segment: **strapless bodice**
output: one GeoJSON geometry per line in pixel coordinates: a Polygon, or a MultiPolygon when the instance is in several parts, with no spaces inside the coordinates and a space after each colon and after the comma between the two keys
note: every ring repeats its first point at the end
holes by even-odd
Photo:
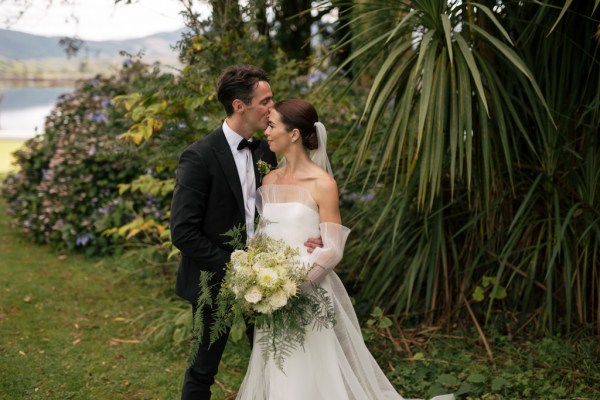
{"type": "Polygon", "coordinates": [[[309,238],[319,237],[319,214],[318,209],[308,190],[298,186],[278,185],[265,185],[259,189],[257,196],[257,202],[261,218],[261,225],[260,232],[274,239],[283,239],[288,245],[299,249],[301,258],[305,258],[309,255],[303,243],[309,238]]]}
{"type": "Polygon", "coordinates": [[[303,243],[309,238],[316,238],[320,236],[319,229],[320,218],[317,207],[308,190],[297,186],[279,185],[265,185],[260,188],[257,194],[257,201],[259,212],[261,216],[261,225],[260,232],[275,239],[282,239],[289,245],[298,249],[302,258],[306,258],[308,254],[303,243]]]}

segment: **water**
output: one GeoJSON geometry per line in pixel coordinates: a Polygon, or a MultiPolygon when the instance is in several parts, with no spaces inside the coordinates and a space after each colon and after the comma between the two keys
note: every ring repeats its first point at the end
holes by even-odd
{"type": "Polygon", "coordinates": [[[59,96],[74,91],[72,87],[11,87],[7,88],[0,88],[0,139],[27,139],[43,132],[45,118],[54,107],[59,96]]]}

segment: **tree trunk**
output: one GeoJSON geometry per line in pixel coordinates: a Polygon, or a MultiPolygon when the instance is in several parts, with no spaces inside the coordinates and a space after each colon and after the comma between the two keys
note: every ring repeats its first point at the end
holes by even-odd
{"type": "Polygon", "coordinates": [[[214,30],[224,32],[237,31],[242,21],[241,13],[238,1],[236,0],[209,0],[213,10],[212,13],[214,30]]]}

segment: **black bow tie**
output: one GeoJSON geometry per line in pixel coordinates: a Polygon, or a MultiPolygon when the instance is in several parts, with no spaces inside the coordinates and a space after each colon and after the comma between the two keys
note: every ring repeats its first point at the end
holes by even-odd
{"type": "Polygon", "coordinates": [[[249,141],[245,139],[242,139],[239,144],[237,148],[237,150],[241,150],[247,147],[252,151],[254,151],[259,145],[259,141],[257,140],[249,141]]]}

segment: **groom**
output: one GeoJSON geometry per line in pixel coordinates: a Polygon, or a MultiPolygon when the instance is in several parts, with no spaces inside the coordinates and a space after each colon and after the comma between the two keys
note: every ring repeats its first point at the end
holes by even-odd
{"type": "MultiPolygon", "coordinates": [[[[171,228],[172,242],[181,252],[176,284],[176,294],[190,302],[195,313],[199,291],[199,278],[201,269],[214,272],[214,283],[220,283],[224,277],[224,268],[233,250],[226,242],[232,239],[222,235],[233,227],[247,225],[247,234],[252,235],[255,212],[255,202],[256,190],[260,182],[257,166],[258,160],[263,160],[272,166],[276,166],[276,158],[265,142],[252,137],[254,132],[266,129],[270,111],[273,106],[272,94],[268,77],[262,69],[249,65],[234,65],[225,69],[217,79],[218,99],[225,109],[227,117],[220,127],[202,139],[186,148],[180,158],[176,178],[176,185],[171,206],[171,228]]],[[[209,347],[209,329],[205,329],[205,333],[194,363],[186,370],[182,392],[182,400],[210,400],[212,385],[229,335],[224,335],[209,347]]],[[[202,309],[205,326],[210,326],[213,321],[211,308],[202,309]]],[[[249,329],[247,333],[251,344],[253,331],[249,329]]]]}

